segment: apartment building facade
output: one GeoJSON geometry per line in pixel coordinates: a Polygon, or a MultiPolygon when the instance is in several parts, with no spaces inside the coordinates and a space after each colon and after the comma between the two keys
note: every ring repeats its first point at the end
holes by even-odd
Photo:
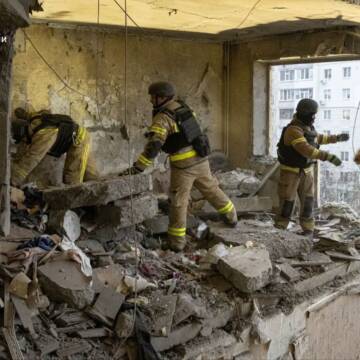
{"type": "Polygon", "coordinates": [[[357,114],[360,100],[360,61],[340,61],[334,62],[302,64],[272,66],[270,73],[271,85],[270,110],[270,154],[276,157],[276,145],[284,126],[291,120],[297,104],[300,99],[309,97],[319,102],[319,110],[315,123],[316,128],[318,132],[329,134],[336,134],[346,132],[351,136],[349,142],[323,146],[323,148],[337,155],[343,162],[342,166],[337,168],[326,162],[320,164],[320,189],[322,202],[335,201],[344,201],[360,212],[360,169],[353,161],[354,153],[360,146],[360,113],[357,114]]]}

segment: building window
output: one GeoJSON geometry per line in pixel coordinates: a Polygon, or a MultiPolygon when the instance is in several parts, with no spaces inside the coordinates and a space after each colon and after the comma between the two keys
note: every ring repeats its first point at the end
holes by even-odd
{"type": "Polygon", "coordinates": [[[299,100],[305,98],[313,98],[313,88],[303,88],[299,89],[281,89],[280,92],[280,100],[283,101],[290,101],[299,100]]]}
{"type": "Polygon", "coordinates": [[[304,69],[299,69],[298,72],[299,79],[304,80],[308,80],[313,78],[312,69],[310,68],[302,68],[304,69]]]}
{"type": "Polygon", "coordinates": [[[345,151],[343,152],[341,152],[341,160],[344,161],[349,161],[349,152],[345,151]]]}
{"type": "Polygon", "coordinates": [[[324,119],[326,120],[330,120],[331,118],[331,110],[324,110],[324,119]]]}
{"type": "Polygon", "coordinates": [[[294,113],[294,109],[290,108],[285,108],[287,109],[280,109],[280,120],[287,120],[291,119],[294,113]]]}
{"type": "Polygon", "coordinates": [[[342,89],[343,95],[343,99],[345,100],[349,100],[350,98],[350,89],[348,88],[344,88],[346,89],[342,89]]]}
{"type": "Polygon", "coordinates": [[[331,79],[332,75],[332,69],[325,69],[324,72],[324,78],[327,79],[331,79]]]}
{"type": "Polygon", "coordinates": [[[351,67],[344,67],[343,70],[343,77],[346,78],[350,78],[351,76],[351,67]]]}
{"type": "Polygon", "coordinates": [[[281,70],[280,73],[280,81],[290,81],[295,79],[295,70],[281,70]]]}
{"type": "Polygon", "coordinates": [[[324,99],[329,99],[327,100],[331,99],[331,89],[324,89],[324,99]]]}
{"type": "Polygon", "coordinates": [[[344,109],[343,112],[343,120],[350,120],[350,110],[348,109],[344,109]]]}

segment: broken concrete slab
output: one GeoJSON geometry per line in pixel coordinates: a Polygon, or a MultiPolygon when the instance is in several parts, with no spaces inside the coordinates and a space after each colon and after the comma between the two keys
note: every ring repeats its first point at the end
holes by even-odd
{"type": "Polygon", "coordinates": [[[119,293],[115,292],[115,289],[108,287],[104,287],[97,299],[92,309],[113,321],[116,317],[125,299],[125,296],[119,293]]]}
{"type": "Polygon", "coordinates": [[[95,268],[93,271],[93,288],[96,293],[100,293],[105,286],[109,286],[116,290],[122,282],[125,275],[125,269],[121,266],[117,264],[113,264],[115,265],[110,265],[105,267],[95,268]]]}
{"type": "Polygon", "coordinates": [[[101,181],[92,181],[77,185],[73,185],[44,190],[43,193],[44,199],[49,205],[50,209],[70,209],[87,206],[104,205],[117,200],[130,196],[130,194],[136,195],[147,191],[152,190],[152,179],[150,175],[146,174],[139,174],[131,177],[131,186],[130,188],[129,177],[116,177],[109,179],[105,179],[101,181]]]}
{"type": "Polygon", "coordinates": [[[297,280],[300,279],[301,275],[299,271],[298,271],[289,264],[288,263],[284,263],[284,264],[277,265],[280,270],[281,275],[287,280],[292,282],[297,280]]]}
{"type": "Polygon", "coordinates": [[[38,269],[40,283],[45,293],[52,301],[65,302],[72,306],[81,309],[91,304],[93,300],[95,293],[91,286],[91,278],[85,277],[80,268],[80,265],[72,261],[59,260],[57,261],[49,262],[38,269]]]}
{"type": "Polygon", "coordinates": [[[204,305],[200,299],[195,299],[189,294],[183,293],[178,295],[178,300],[177,302],[173,320],[173,326],[176,326],[190,317],[195,316],[199,318],[206,318],[206,312],[204,308],[204,305]]]}
{"type": "Polygon", "coordinates": [[[99,206],[98,211],[97,222],[101,224],[110,224],[114,225],[118,228],[122,228],[143,222],[144,220],[152,218],[158,214],[158,207],[157,198],[150,194],[140,196],[134,197],[132,201],[130,199],[126,199],[115,201],[113,205],[99,206]]]}
{"type": "Polygon", "coordinates": [[[155,350],[159,352],[164,351],[170,349],[175,346],[182,344],[184,344],[193,339],[198,335],[203,325],[196,323],[192,323],[176,328],[170,333],[168,337],[151,337],[151,343],[155,350]]]}
{"type": "Polygon", "coordinates": [[[306,237],[287,231],[274,228],[272,224],[267,225],[260,221],[251,221],[244,220],[239,222],[236,228],[225,228],[222,224],[212,223],[210,225],[210,236],[209,247],[218,242],[222,242],[227,245],[237,246],[238,245],[244,245],[250,240],[255,246],[262,245],[270,252],[271,259],[275,260],[285,256],[291,258],[300,256],[311,253],[313,245],[312,240],[306,237]]]}
{"type": "Polygon", "coordinates": [[[251,170],[246,170],[237,168],[237,169],[227,172],[220,173],[216,174],[216,176],[219,182],[220,187],[225,191],[237,191],[238,193],[249,194],[254,192],[259,186],[261,182],[256,176],[255,178],[255,172],[251,170]]]}
{"type": "Polygon", "coordinates": [[[260,248],[252,248],[248,249],[240,246],[231,249],[229,255],[226,256],[220,259],[217,265],[219,272],[241,291],[246,293],[250,293],[260,289],[269,283],[272,272],[272,264],[270,260],[269,253],[267,250],[260,248]]]}
{"type": "Polygon", "coordinates": [[[201,336],[208,336],[216,329],[224,327],[233,317],[235,313],[235,306],[231,304],[227,303],[220,303],[217,307],[213,309],[208,312],[206,318],[201,320],[203,327],[201,331],[201,336]]]}

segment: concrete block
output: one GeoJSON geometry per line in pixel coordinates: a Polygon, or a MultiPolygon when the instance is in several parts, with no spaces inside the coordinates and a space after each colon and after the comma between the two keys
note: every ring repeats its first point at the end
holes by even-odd
{"type": "Polygon", "coordinates": [[[159,352],[164,351],[170,349],[175,346],[182,344],[184,344],[193,339],[198,335],[202,327],[201,324],[196,323],[192,323],[176,328],[170,333],[168,337],[151,337],[151,343],[155,350],[159,352]]]}
{"type": "Polygon", "coordinates": [[[129,185],[129,177],[125,176],[121,177],[117,177],[100,181],[92,181],[77,185],[73,185],[45,190],[43,192],[44,199],[49,205],[50,209],[71,209],[86,206],[106,205],[110,202],[118,200],[130,196],[131,191],[133,195],[152,190],[152,179],[150,175],[145,174],[133,175],[132,178],[131,188],[129,185]]]}
{"type": "Polygon", "coordinates": [[[80,269],[80,265],[72,261],[59,260],[51,262],[39,267],[38,271],[40,284],[45,294],[52,300],[56,302],[65,302],[72,306],[81,309],[91,304],[94,298],[95,293],[91,286],[91,279],[84,276],[80,269]]]}
{"type": "Polygon", "coordinates": [[[243,247],[236,247],[231,249],[229,254],[223,258],[220,259],[217,265],[220,272],[226,278],[236,287],[241,291],[246,293],[250,293],[260,289],[269,283],[272,272],[272,264],[270,260],[269,253],[267,250],[260,248],[252,248],[248,249],[243,247]]]}
{"type": "Polygon", "coordinates": [[[117,226],[117,228],[122,228],[131,226],[133,224],[137,224],[143,222],[144,220],[152,218],[158,214],[158,205],[156,197],[150,194],[134,197],[132,203],[130,199],[126,199],[115,201],[113,205],[100,206],[98,209],[98,214],[97,219],[99,223],[106,224],[111,224],[117,226]]]}
{"type": "Polygon", "coordinates": [[[77,240],[81,233],[80,217],[73,211],[69,210],[53,210],[49,211],[49,215],[48,230],[60,233],[61,235],[63,229],[68,238],[73,242],[77,240]]]}

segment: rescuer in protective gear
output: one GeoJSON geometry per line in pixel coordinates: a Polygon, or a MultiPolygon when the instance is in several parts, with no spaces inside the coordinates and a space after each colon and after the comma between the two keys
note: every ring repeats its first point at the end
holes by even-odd
{"type": "Polygon", "coordinates": [[[219,187],[216,179],[211,173],[208,158],[210,148],[207,136],[203,134],[193,111],[183,102],[174,100],[175,92],[173,85],[167,82],[157,82],[150,85],[148,90],[153,106],[153,120],[147,135],[148,141],[143,152],[131,168],[119,175],[140,173],[151,165],[161,150],[170,155],[171,176],[170,193],[170,209],[168,233],[169,247],[175,251],[180,251],[186,246],[186,219],[188,203],[193,185],[198,189],[229,225],[235,226],[237,222],[237,214],[233,204],[219,187]]]}
{"type": "Polygon", "coordinates": [[[12,186],[18,187],[22,185],[29,174],[40,162],[47,154],[55,157],[59,157],[66,153],[66,157],[64,169],[63,180],[65,184],[78,184],[84,182],[85,172],[87,180],[96,178],[96,171],[94,166],[89,164],[90,136],[86,129],[77,125],[68,115],[52,114],[48,111],[42,111],[31,113],[22,108],[16,108],[15,113],[16,119],[12,121],[12,136],[15,142],[20,145],[11,167],[11,182],[12,186]]]}
{"type": "Polygon", "coordinates": [[[279,228],[286,229],[290,220],[292,213],[297,193],[300,200],[300,224],[303,230],[304,235],[312,235],[314,228],[313,208],[314,202],[314,184],[313,165],[319,160],[324,161],[328,161],[337,166],[341,166],[341,161],[336,155],[320,150],[320,145],[329,144],[349,140],[349,135],[345,133],[337,135],[332,135],[318,134],[313,126],[318,107],[317,102],[311,99],[301,99],[298,104],[293,119],[283,130],[278,146],[278,159],[280,163],[280,177],[278,186],[279,204],[279,210],[274,224],[279,228]]]}

